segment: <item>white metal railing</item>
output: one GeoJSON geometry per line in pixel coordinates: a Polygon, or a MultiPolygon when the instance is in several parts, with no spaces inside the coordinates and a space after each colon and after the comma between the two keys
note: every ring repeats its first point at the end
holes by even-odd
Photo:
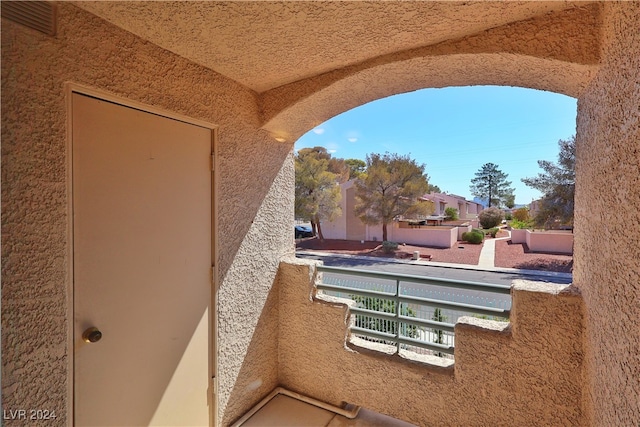
{"type": "Polygon", "coordinates": [[[358,303],[350,309],[355,317],[351,331],[355,335],[366,340],[395,345],[398,351],[401,349],[448,358],[453,358],[455,344],[454,326],[460,316],[475,316],[496,320],[508,320],[511,306],[510,286],[506,285],[386,273],[326,266],[318,266],[318,271],[323,272],[323,280],[317,287],[319,291],[334,296],[352,299],[358,303]]]}

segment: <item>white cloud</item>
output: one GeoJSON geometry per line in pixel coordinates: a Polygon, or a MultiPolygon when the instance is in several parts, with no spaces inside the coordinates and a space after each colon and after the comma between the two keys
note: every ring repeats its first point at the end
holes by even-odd
{"type": "Polygon", "coordinates": [[[354,143],[359,140],[357,139],[359,138],[351,137],[347,139],[349,140],[347,141],[354,143]]]}
{"type": "Polygon", "coordinates": [[[315,128],[314,127],[313,132],[318,135],[322,135],[325,131],[325,129],[323,128],[317,127],[319,128],[315,128]]]}
{"type": "Polygon", "coordinates": [[[337,152],[337,150],[335,149],[330,149],[326,151],[329,152],[327,153],[333,154],[337,152]]]}

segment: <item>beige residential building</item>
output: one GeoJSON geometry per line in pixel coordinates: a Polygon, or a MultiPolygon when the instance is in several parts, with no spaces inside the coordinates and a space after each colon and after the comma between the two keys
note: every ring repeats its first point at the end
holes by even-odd
{"type": "Polygon", "coordinates": [[[323,236],[328,239],[363,240],[382,240],[382,230],[381,226],[370,226],[365,224],[354,214],[354,210],[356,202],[355,195],[356,189],[354,180],[350,180],[340,185],[341,195],[341,199],[340,203],[342,214],[332,221],[323,221],[322,226],[323,236]]]}
{"type": "Polygon", "coordinates": [[[477,215],[482,211],[483,207],[482,205],[476,202],[466,200],[464,197],[445,193],[431,193],[425,196],[426,199],[431,201],[434,203],[435,209],[434,215],[445,215],[445,210],[450,207],[456,209],[460,219],[472,219],[477,218],[477,215]]]}
{"type": "Polygon", "coordinates": [[[637,242],[640,220],[640,2],[484,2],[77,2],[2,2],[2,399],[5,426],[35,425],[47,415],[47,425],[230,425],[279,385],[337,406],[346,401],[418,425],[539,425],[636,426],[640,421],[640,250],[637,242]],[[508,85],[551,91],[578,98],[573,285],[560,289],[545,284],[521,283],[512,289],[513,307],[509,327],[478,319],[456,325],[456,365],[446,368],[408,361],[401,355],[365,351],[347,342],[348,306],[313,299],[314,263],[294,258],[294,142],[305,132],[337,114],[380,98],[419,89],[469,85],[508,85]]]}
{"type": "MultiPolygon", "coordinates": [[[[356,199],[355,195],[356,189],[354,179],[340,184],[341,194],[340,206],[343,213],[332,221],[322,221],[322,230],[324,239],[332,239],[362,241],[377,241],[382,242],[383,238],[382,224],[371,225],[365,224],[355,215],[354,210],[356,199]]],[[[406,219],[392,221],[387,226],[387,240],[394,242],[445,248],[449,248],[455,245],[463,231],[468,231],[468,226],[461,232],[456,227],[450,226],[436,228],[432,227],[418,227],[409,226],[406,219]]],[[[426,222],[435,223],[441,223],[444,218],[445,203],[449,203],[446,207],[455,206],[465,213],[462,219],[468,219],[477,218],[477,214],[467,213],[477,211],[481,206],[473,202],[469,202],[460,196],[436,195],[424,196],[423,201],[441,209],[426,218],[431,218],[426,222]]]]}

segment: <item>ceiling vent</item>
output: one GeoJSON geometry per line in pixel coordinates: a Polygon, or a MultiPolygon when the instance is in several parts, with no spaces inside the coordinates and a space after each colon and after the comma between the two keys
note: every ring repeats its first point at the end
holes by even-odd
{"type": "Polygon", "coordinates": [[[56,9],[53,3],[45,1],[2,1],[0,6],[2,18],[8,19],[22,25],[52,36],[56,33],[56,9]]]}

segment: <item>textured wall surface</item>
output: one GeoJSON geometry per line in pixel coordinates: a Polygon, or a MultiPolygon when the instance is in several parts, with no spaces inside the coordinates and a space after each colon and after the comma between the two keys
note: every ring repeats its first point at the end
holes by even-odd
{"type": "Polygon", "coordinates": [[[288,309],[280,311],[280,338],[279,343],[280,383],[287,388],[336,404],[346,401],[422,426],[433,425],[583,425],[582,395],[583,379],[583,301],[578,291],[572,287],[517,280],[514,284],[512,320],[511,324],[471,318],[462,318],[456,326],[456,361],[454,367],[436,367],[417,363],[396,355],[386,355],[346,343],[348,312],[347,305],[311,299],[314,275],[310,261],[293,260],[282,263],[279,279],[281,306],[288,309]]]}
{"type": "Polygon", "coordinates": [[[366,226],[359,218],[354,215],[349,214],[355,211],[356,201],[355,197],[356,191],[355,186],[346,190],[343,196],[344,203],[343,214],[342,216],[345,218],[345,227],[346,229],[345,234],[347,240],[362,240],[365,238],[366,230],[366,226]]]}
{"type": "MultiPolygon", "coordinates": [[[[170,49],[200,63],[200,52],[207,54],[215,27],[198,34],[208,45],[189,44],[200,22],[211,22],[202,3],[171,13],[176,4],[95,2],[82,5],[103,10],[107,19],[133,25],[128,33],[70,4],[59,1],[58,33],[52,38],[2,19],[2,409],[39,408],[56,410],[59,425],[67,420],[70,357],[68,347],[70,289],[69,260],[65,82],[81,83],[129,99],[218,124],[218,221],[220,414],[227,425],[280,382],[335,402],[345,399],[420,419],[427,413],[422,406],[403,400],[390,403],[376,400],[376,392],[389,382],[417,384],[415,391],[438,410],[452,404],[453,416],[483,424],[557,424],[636,425],[640,419],[640,254],[635,236],[640,222],[640,3],[460,2],[441,10],[445,3],[424,3],[418,14],[402,3],[371,8],[369,3],[348,4],[383,19],[381,27],[359,33],[350,20],[363,18],[359,13],[343,14],[333,3],[297,5],[273,5],[279,13],[253,5],[248,14],[222,23],[230,48],[210,64],[265,93],[258,94],[230,79],[162,49],[170,49]],[[345,308],[309,302],[310,284],[300,266],[277,267],[282,256],[292,254],[293,176],[292,142],[305,131],[340,112],[384,96],[427,87],[475,84],[507,84],[546,89],[579,97],[574,282],[585,298],[585,370],[579,369],[582,351],[557,332],[573,338],[583,319],[578,297],[525,291],[520,298],[545,300],[547,338],[528,331],[518,311],[511,332],[487,331],[472,324],[460,326],[462,339],[488,362],[461,351],[454,375],[450,370],[425,369],[393,355],[380,364],[380,355],[349,349],[329,331],[345,325],[345,308]],[[349,31],[313,39],[330,45],[327,51],[303,37],[289,38],[288,24],[275,28],[269,20],[291,18],[290,25],[321,17],[335,16],[331,24],[349,31]],[[312,344],[327,341],[317,354],[282,339],[292,326],[284,321],[290,309],[318,334],[312,344]],[[508,363],[508,374],[496,370],[494,378],[479,374],[494,363],[508,363]],[[512,392],[509,375],[533,376],[512,392]],[[305,277],[306,295],[296,295],[290,284],[305,277]],[[259,127],[288,138],[288,144],[276,143],[259,127]],[[587,392],[580,394],[574,372],[583,372],[587,392]],[[142,33],[164,48],[132,35],[141,29],[158,35],[142,33]],[[558,365],[559,378],[538,368],[558,365]],[[366,374],[360,383],[352,377],[354,370],[381,374],[366,374]],[[264,26],[249,32],[242,19],[264,26]],[[183,31],[159,23],[181,22],[183,31]],[[299,306],[281,303],[280,298],[301,302],[299,306]],[[583,409],[576,411],[575,399],[583,398],[583,409]],[[507,412],[491,410],[486,399],[507,412]],[[514,359],[503,360],[495,346],[514,359]],[[456,390],[465,400],[440,390],[456,390]],[[538,408],[545,394],[549,408],[538,408]],[[553,347],[563,359],[547,354],[553,347]],[[397,20],[403,28],[388,26],[397,20]]],[[[225,13],[236,16],[240,4],[229,4],[225,13]]]]}
{"type": "MultiPolygon", "coordinates": [[[[462,38],[492,28],[557,11],[574,8],[580,13],[586,9],[586,2],[535,1],[531,2],[476,1],[472,2],[417,2],[395,1],[339,2],[298,2],[284,1],[218,2],[203,1],[195,2],[77,2],[78,5],[155,44],[221,73],[257,91],[262,91],[361,62],[373,57],[433,44],[446,40],[462,38]]],[[[528,33],[527,44],[540,33],[539,29],[528,33]]],[[[563,48],[575,56],[582,53],[573,46],[563,48]]]]}
{"type": "Polygon", "coordinates": [[[410,244],[429,246],[444,248],[451,248],[456,244],[458,235],[458,227],[452,227],[449,228],[441,227],[400,228],[398,223],[389,224],[389,240],[396,242],[400,242],[410,244]]]}
{"type": "Polygon", "coordinates": [[[69,220],[67,178],[65,82],[75,82],[218,125],[218,199],[219,337],[220,411],[233,418],[277,385],[276,343],[278,310],[269,294],[282,256],[293,252],[293,165],[290,144],[277,143],[261,129],[255,93],[224,77],[144,41],[68,3],[59,2],[58,34],[52,38],[2,19],[2,409],[48,409],[57,411],[55,424],[63,425],[67,420],[70,357],[67,340],[71,320],[67,316],[71,302],[69,268],[70,243],[67,238],[69,220]]]}
{"type": "Polygon", "coordinates": [[[294,139],[318,124],[342,112],[379,98],[424,88],[473,85],[499,85],[520,86],[557,92],[576,97],[581,93],[596,73],[599,56],[599,5],[585,4],[581,7],[547,14],[524,21],[496,27],[473,35],[422,47],[373,57],[365,61],[269,90],[261,94],[266,129],[282,137],[294,139]]]}
{"type": "Polygon", "coordinates": [[[640,248],[637,237],[640,231],[640,30],[640,3],[636,2],[607,3],[603,27],[604,38],[602,67],[593,83],[579,100],[578,107],[575,224],[574,282],[582,291],[586,304],[587,368],[588,390],[586,404],[591,423],[600,426],[635,426],[640,424],[640,248]]]}
{"type": "Polygon", "coordinates": [[[529,249],[534,252],[541,252],[562,253],[573,254],[573,245],[574,235],[571,233],[556,232],[552,231],[548,232],[534,232],[524,229],[513,229],[511,232],[511,239],[513,243],[526,243],[529,249]]]}

